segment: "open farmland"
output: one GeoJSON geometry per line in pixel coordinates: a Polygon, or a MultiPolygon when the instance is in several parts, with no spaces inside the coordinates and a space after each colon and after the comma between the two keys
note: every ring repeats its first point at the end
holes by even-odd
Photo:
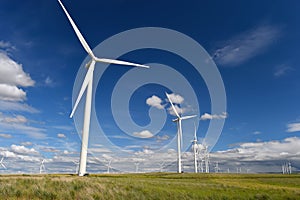
{"type": "Polygon", "coordinates": [[[91,175],[87,177],[78,177],[74,175],[0,175],[0,189],[1,199],[181,199],[179,200],[188,199],[300,199],[300,175],[291,175],[251,174],[191,174],[159,173],[152,173],[148,174],[123,174],[101,175],[91,175]]]}

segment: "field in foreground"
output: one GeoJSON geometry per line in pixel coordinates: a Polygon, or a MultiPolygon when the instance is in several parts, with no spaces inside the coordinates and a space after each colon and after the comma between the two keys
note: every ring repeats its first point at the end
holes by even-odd
{"type": "Polygon", "coordinates": [[[283,175],[279,174],[275,175],[267,174],[198,174],[153,173],[148,174],[125,174],[103,175],[91,175],[87,177],[79,177],[72,175],[0,175],[0,189],[1,199],[181,199],[261,199],[300,199],[300,175],[283,175]]]}

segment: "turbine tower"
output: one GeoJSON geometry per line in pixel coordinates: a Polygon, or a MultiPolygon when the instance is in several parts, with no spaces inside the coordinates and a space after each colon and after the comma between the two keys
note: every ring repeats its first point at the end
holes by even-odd
{"type": "Polygon", "coordinates": [[[85,50],[89,55],[91,57],[91,61],[87,65],[88,69],[77,98],[70,116],[72,118],[83,95],[86,89],[86,98],[84,114],[84,119],[82,135],[82,142],[80,158],[80,163],[78,176],[84,176],[86,173],[87,151],[90,125],[91,107],[92,101],[93,79],[93,74],[96,63],[97,62],[112,64],[132,66],[139,67],[150,68],[145,65],[138,64],[117,60],[96,57],[87,43],[79,30],[69,14],[60,0],[58,1],[67,17],[73,28],[81,44],[85,50]]]}
{"type": "Polygon", "coordinates": [[[0,165],[5,169],[7,169],[5,165],[3,164],[4,156],[1,158],[0,165]]]}
{"type": "Polygon", "coordinates": [[[178,128],[177,136],[177,144],[178,154],[177,152],[178,160],[178,173],[180,173],[182,172],[181,167],[181,157],[182,139],[182,122],[180,121],[187,119],[193,118],[197,116],[198,115],[187,116],[183,116],[185,117],[180,116],[177,111],[170,98],[168,94],[166,92],[166,95],[171,105],[172,109],[177,117],[177,118],[173,120],[173,122],[177,122],[177,130],[178,128]]]}
{"type": "Polygon", "coordinates": [[[197,155],[199,150],[198,147],[199,149],[197,142],[196,127],[196,125],[193,126],[195,126],[194,137],[193,144],[194,160],[194,165],[195,173],[198,173],[197,160],[197,155]]]}

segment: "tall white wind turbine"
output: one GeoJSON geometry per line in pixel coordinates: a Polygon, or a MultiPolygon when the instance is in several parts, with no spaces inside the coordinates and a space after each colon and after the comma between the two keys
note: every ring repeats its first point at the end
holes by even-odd
{"type": "Polygon", "coordinates": [[[177,157],[178,165],[178,173],[180,173],[182,172],[181,165],[181,157],[182,139],[182,122],[180,121],[196,117],[198,115],[187,116],[183,116],[185,117],[180,116],[172,102],[168,94],[166,92],[166,95],[171,105],[172,109],[177,117],[177,118],[173,120],[173,122],[177,122],[177,130],[178,128],[177,137],[177,146],[178,154],[177,152],[178,159],[177,157]]]}
{"type": "Polygon", "coordinates": [[[5,165],[3,164],[4,156],[1,158],[0,165],[5,169],[7,169],[5,165]]]}
{"type": "Polygon", "coordinates": [[[87,43],[74,22],[62,3],[58,0],[58,1],[66,15],[74,30],[80,42],[85,50],[89,55],[91,57],[91,61],[87,65],[88,70],[77,98],[70,116],[72,118],[82,97],[85,90],[87,90],[86,94],[86,98],[84,115],[84,119],[82,135],[82,143],[80,159],[79,176],[85,176],[86,172],[87,150],[90,124],[91,109],[92,99],[92,93],[93,75],[94,69],[96,62],[101,62],[103,63],[114,64],[131,66],[149,68],[149,66],[138,64],[123,61],[96,57],[87,43]]]}

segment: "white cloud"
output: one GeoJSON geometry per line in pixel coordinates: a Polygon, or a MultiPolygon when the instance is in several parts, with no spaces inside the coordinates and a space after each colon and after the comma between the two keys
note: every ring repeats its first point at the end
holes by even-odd
{"type": "Polygon", "coordinates": [[[259,131],[254,131],[253,133],[254,135],[258,135],[262,133],[259,131]]]}
{"type": "Polygon", "coordinates": [[[162,100],[158,97],[154,95],[153,96],[148,98],[146,101],[147,105],[160,109],[164,109],[164,106],[162,104],[162,100]]]}
{"type": "Polygon", "coordinates": [[[266,48],[270,46],[273,42],[275,40],[279,37],[280,33],[279,29],[275,27],[269,26],[259,26],[259,27],[245,32],[225,42],[224,43],[223,47],[216,50],[213,55],[213,59],[217,62],[223,65],[231,66],[235,66],[240,64],[263,52],[266,48]]]}
{"type": "Polygon", "coordinates": [[[8,139],[13,137],[11,136],[13,135],[9,134],[0,133],[0,137],[8,139]]]}
{"type": "Polygon", "coordinates": [[[279,141],[256,142],[243,143],[239,145],[236,149],[230,149],[225,151],[221,151],[217,152],[224,158],[222,159],[229,158],[236,158],[240,160],[241,161],[261,161],[279,159],[287,159],[288,157],[293,158],[297,158],[300,154],[300,148],[299,150],[300,142],[300,138],[296,137],[292,137],[288,138],[283,139],[285,140],[279,141]]]}
{"type": "Polygon", "coordinates": [[[26,146],[30,146],[34,144],[31,142],[22,142],[21,145],[26,146]]]}
{"type": "Polygon", "coordinates": [[[49,76],[47,76],[44,82],[46,86],[50,87],[54,87],[56,85],[54,81],[53,82],[53,78],[52,80],[49,76]]]}
{"type": "Polygon", "coordinates": [[[65,134],[60,133],[56,135],[58,136],[56,137],[61,138],[66,138],[65,134]]]}
{"type": "Polygon", "coordinates": [[[226,112],[222,112],[224,113],[217,115],[219,114],[212,114],[204,113],[200,118],[200,120],[205,120],[220,119],[225,119],[229,116],[228,115],[226,112]]]}
{"type": "Polygon", "coordinates": [[[38,154],[38,150],[37,152],[34,148],[28,148],[24,146],[14,145],[15,144],[11,145],[11,151],[15,153],[22,154],[38,154]]]}
{"type": "Polygon", "coordinates": [[[14,117],[3,117],[5,118],[1,119],[1,114],[0,117],[0,121],[7,123],[26,123],[28,121],[27,118],[21,115],[18,115],[14,117]]]}
{"type": "Polygon", "coordinates": [[[6,42],[1,40],[0,43],[0,49],[4,49],[5,51],[9,51],[17,49],[14,47],[16,46],[13,46],[10,42],[6,42]]]}
{"type": "Polygon", "coordinates": [[[296,132],[300,131],[300,122],[296,123],[293,123],[287,124],[287,128],[286,132],[296,132]]]}
{"type": "Polygon", "coordinates": [[[21,89],[16,86],[9,85],[0,83],[0,100],[13,101],[22,101],[26,99],[26,93],[21,89]]]}
{"type": "Polygon", "coordinates": [[[169,135],[165,135],[161,136],[157,135],[159,136],[156,136],[158,142],[163,141],[170,139],[170,136],[169,135]]]}
{"type": "Polygon", "coordinates": [[[53,82],[53,80],[48,76],[45,80],[45,84],[47,85],[51,85],[53,82]]]}
{"type": "Polygon", "coordinates": [[[38,110],[28,105],[23,103],[17,102],[4,101],[0,100],[0,110],[5,111],[16,111],[23,112],[36,113],[40,112],[38,110]]]}
{"type": "Polygon", "coordinates": [[[53,126],[53,128],[67,131],[71,131],[75,129],[74,128],[73,126],[62,125],[60,126],[53,126]]]}
{"type": "Polygon", "coordinates": [[[153,134],[148,130],[144,130],[140,132],[134,132],[133,135],[137,137],[144,138],[148,138],[153,137],[153,134]]]}
{"type": "MultiPolygon", "coordinates": [[[[181,115],[182,114],[186,112],[188,110],[185,108],[181,108],[177,105],[174,105],[175,109],[177,112],[177,113],[181,115]]],[[[172,107],[170,107],[168,108],[169,114],[170,114],[174,116],[176,116],[176,115],[172,107]]]]}
{"type": "Polygon", "coordinates": [[[13,131],[14,133],[21,134],[25,134],[29,136],[38,139],[46,138],[45,129],[41,128],[33,127],[29,125],[28,120],[27,118],[21,115],[17,115],[13,116],[14,117],[3,115],[0,111],[0,127],[7,132],[9,132],[13,131]]]}
{"type": "Polygon", "coordinates": [[[15,133],[20,134],[25,134],[32,138],[39,139],[45,139],[47,135],[44,133],[46,130],[42,128],[39,128],[35,127],[22,123],[7,123],[0,121],[0,127],[4,130],[8,131],[13,130],[15,133]]]}
{"type": "Polygon", "coordinates": [[[6,84],[16,86],[24,86],[22,87],[34,86],[35,82],[31,79],[30,75],[24,72],[23,69],[22,65],[17,63],[6,55],[6,54],[0,52],[0,75],[1,73],[0,79],[0,83],[2,84],[6,84]]]}
{"type": "Polygon", "coordinates": [[[173,93],[172,94],[168,94],[169,97],[171,101],[175,104],[180,104],[184,102],[184,99],[181,95],[173,93]]]}
{"type": "Polygon", "coordinates": [[[279,77],[283,76],[290,71],[294,70],[293,69],[292,67],[285,65],[281,65],[277,67],[276,68],[274,74],[274,76],[278,78],[279,77]]]}

